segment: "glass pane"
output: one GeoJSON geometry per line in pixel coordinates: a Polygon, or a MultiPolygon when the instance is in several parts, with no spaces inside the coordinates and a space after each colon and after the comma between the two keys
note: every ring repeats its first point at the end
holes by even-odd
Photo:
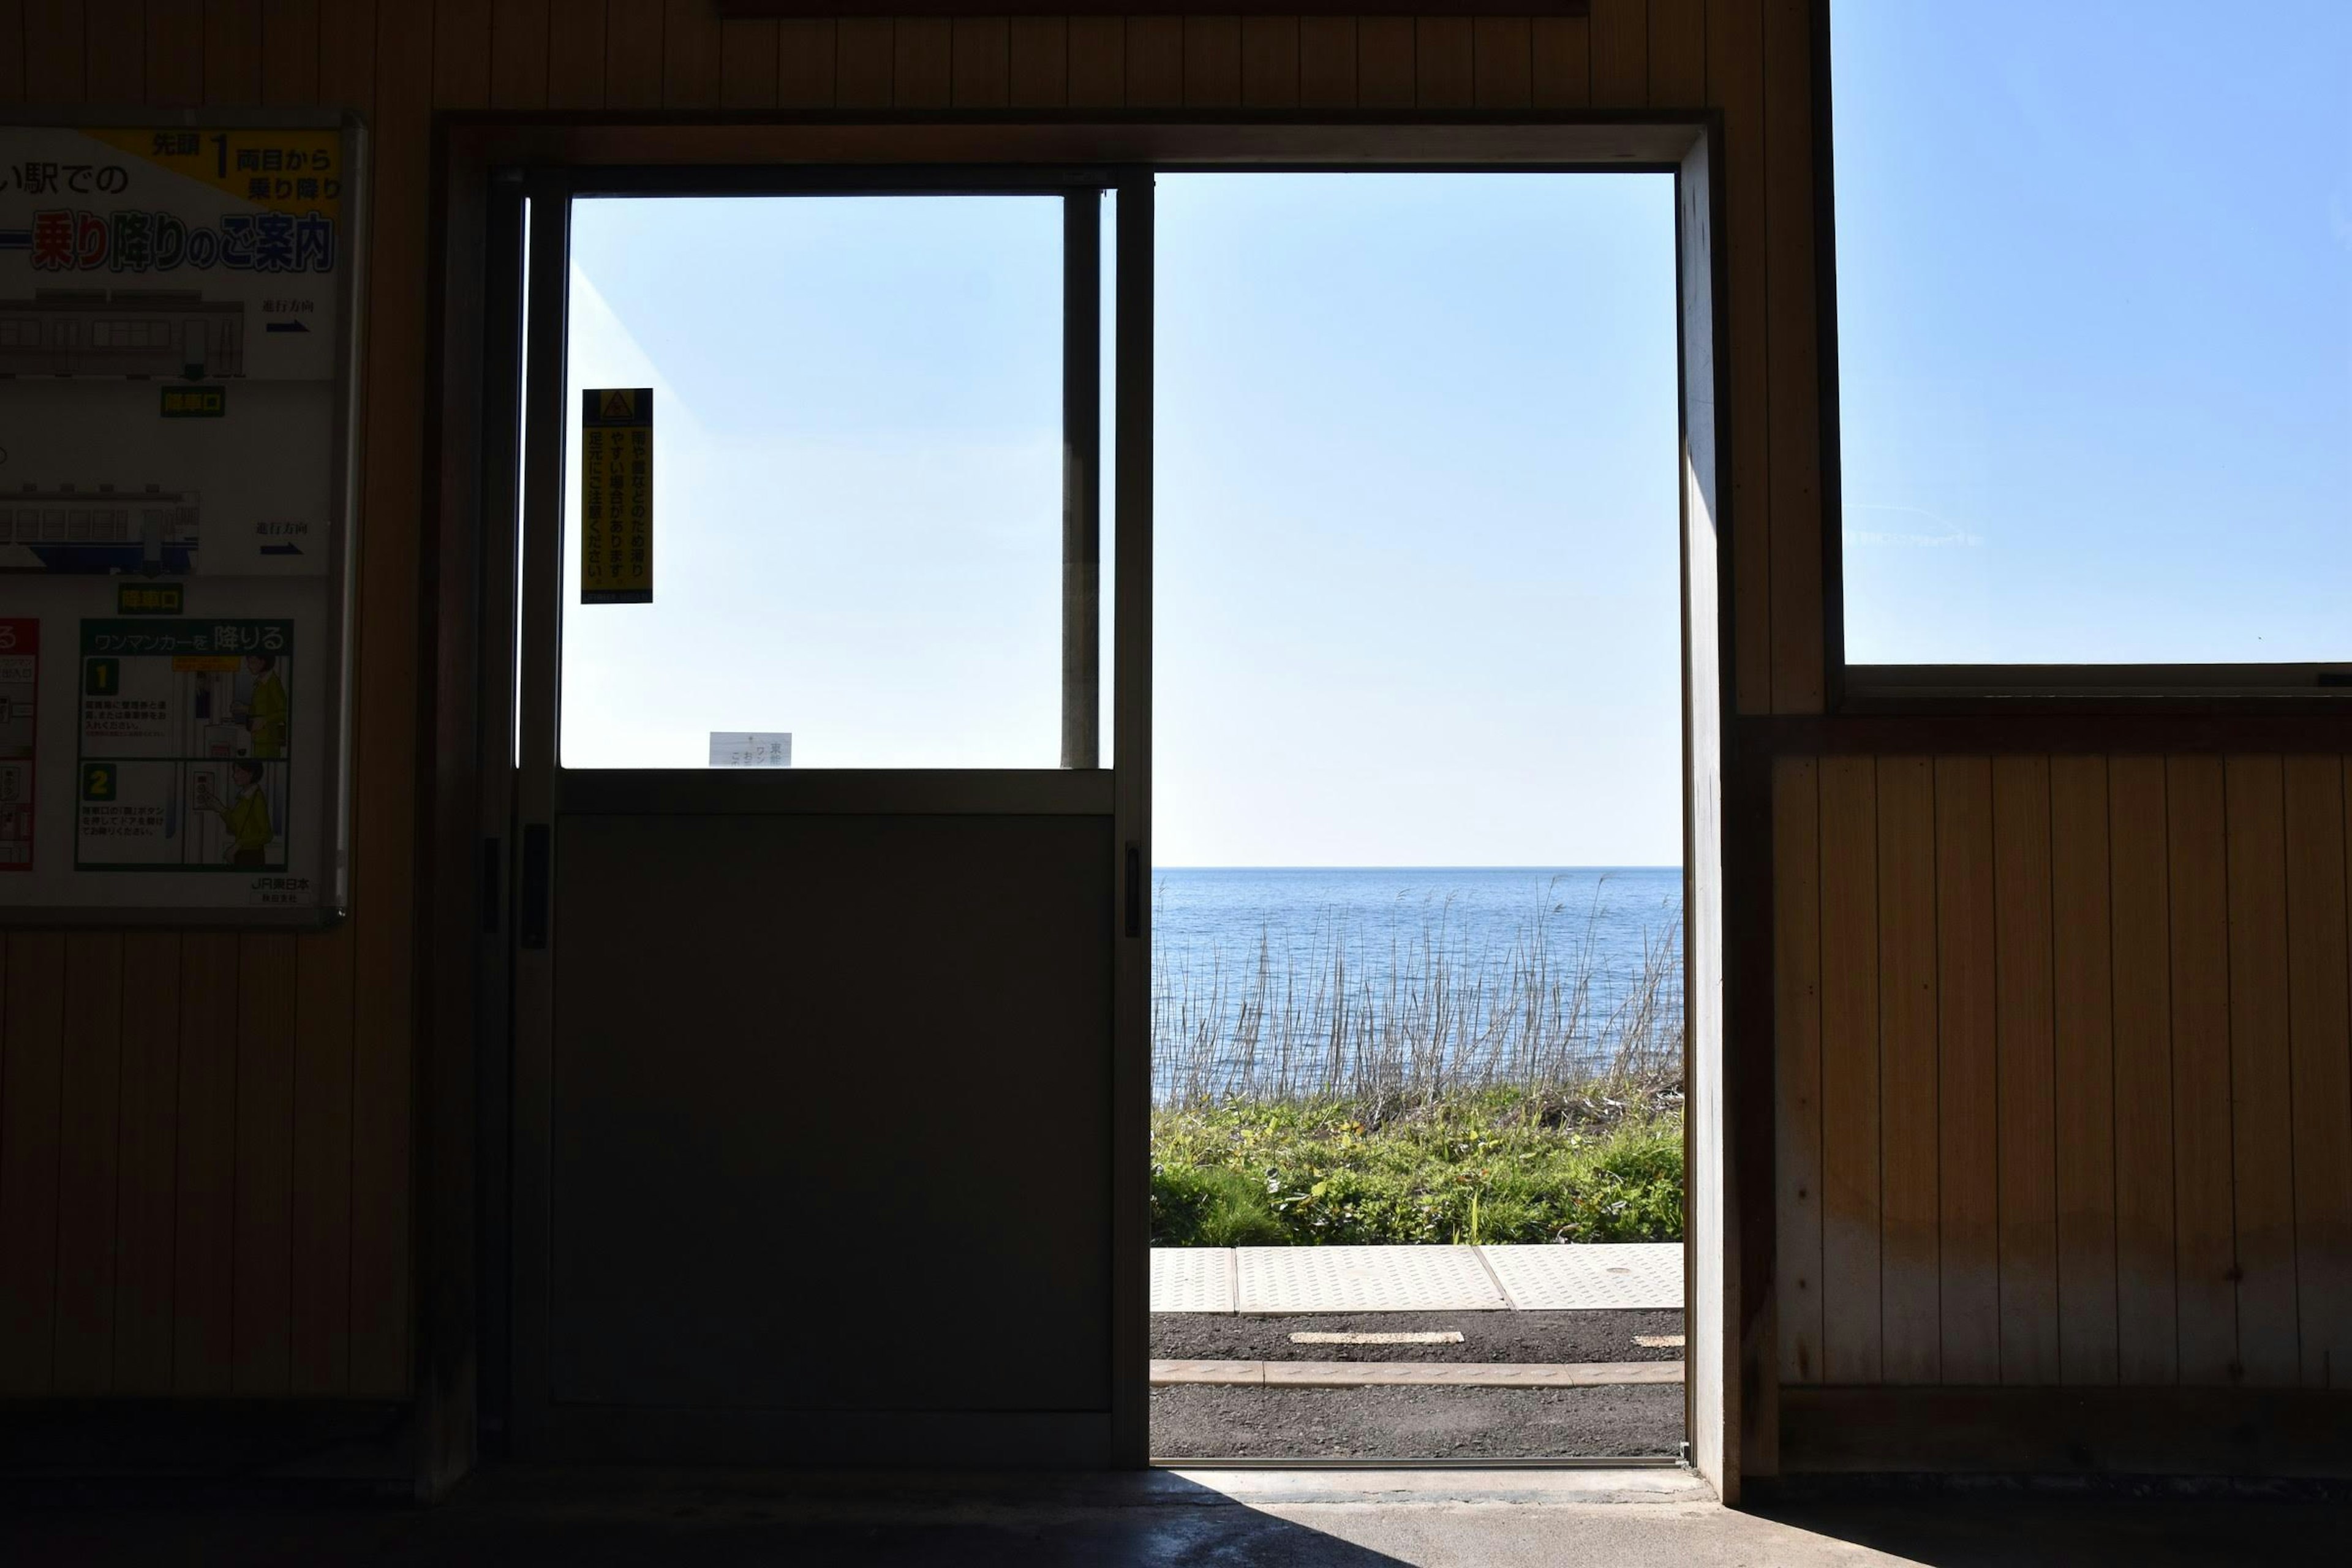
{"type": "MultiPolygon", "coordinates": [[[[573,204],[561,761],[570,768],[704,768],[720,755],[713,737],[790,735],[789,765],[803,767],[1053,767],[1059,762],[1062,478],[1061,411],[1062,205],[1058,197],[585,199],[573,204]],[[653,388],[655,397],[653,598],[648,605],[581,602],[581,398],[586,388],[653,388]]],[[[777,761],[773,746],[734,746],[726,756],[777,761]]]]}
{"type": "Polygon", "coordinates": [[[1832,32],[1847,657],[1858,663],[2317,662],[2352,655],[2352,6],[2340,0],[2282,0],[2220,8],[2189,0],[1982,0],[1955,5],[1843,2],[1832,32]]]}

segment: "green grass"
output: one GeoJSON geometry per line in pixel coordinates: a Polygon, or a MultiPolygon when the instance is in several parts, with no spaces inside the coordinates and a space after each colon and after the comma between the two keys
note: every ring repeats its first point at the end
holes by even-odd
{"type": "Polygon", "coordinates": [[[1403,1107],[1349,1100],[1314,1104],[1245,1102],[1155,1110],[1152,1123],[1152,1241],[1162,1246],[1674,1241],[1683,1235],[1683,1152],[1680,1103],[1669,1093],[1637,1095],[1624,1104],[1591,1091],[1573,1096],[1503,1088],[1448,1093],[1403,1107]]]}

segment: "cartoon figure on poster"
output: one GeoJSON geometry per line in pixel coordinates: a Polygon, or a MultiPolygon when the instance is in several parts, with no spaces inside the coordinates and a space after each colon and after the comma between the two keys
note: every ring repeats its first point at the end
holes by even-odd
{"type": "Polygon", "coordinates": [[[224,852],[226,863],[234,867],[262,868],[282,863],[282,855],[273,857],[272,847],[279,833],[268,786],[273,773],[280,772],[254,758],[232,758],[226,768],[232,785],[232,795],[226,800],[215,789],[210,770],[198,770],[195,776],[196,805],[217,817],[228,841],[224,852]]]}

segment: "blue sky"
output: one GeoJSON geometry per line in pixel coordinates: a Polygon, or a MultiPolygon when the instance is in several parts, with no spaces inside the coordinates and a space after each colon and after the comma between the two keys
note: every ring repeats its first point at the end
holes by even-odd
{"type": "MultiPolygon", "coordinates": [[[[1671,864],[1680,854],[1671,186],[1662,176],[1189,175],[1160,182],[1155,829],[1163,865],[1671,864]]],[[[2177,0],[1842,4],[1835,43],[1848,649],[1856,661],[2178,661],[2352,658],[2352,5],[2266,2],[2246,26],[2177,0]]],[[[1048,766],[1057,755],[1059,214],[1047,199],[581,203],[574,213],[573,385],[655,385],[660,404],[656,603],[568,612],[564,756],[570,765],[701,766],[709,730],[790,730],[797,765],[1048,766]]]]}
{"type": "Polygon", "coordinates": [[[2352,3],[2279,0],[2219,7],[2195,0],[1836,0],[1832,26],[1848,657],[1861,662],[2179,662],[2352,659],[2352,3]]]}

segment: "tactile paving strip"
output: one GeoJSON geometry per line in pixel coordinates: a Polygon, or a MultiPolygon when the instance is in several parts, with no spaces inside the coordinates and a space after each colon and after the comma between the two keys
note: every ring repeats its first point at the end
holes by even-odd
{"type": "Polygon", "coordinates": [[[1472,1247],[1246,1247],[1236,1249],[1239,1280],[1238,1310],[1248,1313],[1412,1310],[1507,1310],[1510,1306],[1472,1247]]]}
{"type": "Polygon", "coordinates": [[[1233,1313],[1236,1309],[1233,1249],[1215,1247],[1153,1247],[1150,1252],[1150,1310],[1153,1312],[1201,1312],[1233,1313]]]}
{"type": "Polygon", "coordinates": [[[1684,1304],[1683,1248],[1678,1243],[1487,1246],[1481,1250],[1517,1310],[1680,1309],[1684,1304]]]}

